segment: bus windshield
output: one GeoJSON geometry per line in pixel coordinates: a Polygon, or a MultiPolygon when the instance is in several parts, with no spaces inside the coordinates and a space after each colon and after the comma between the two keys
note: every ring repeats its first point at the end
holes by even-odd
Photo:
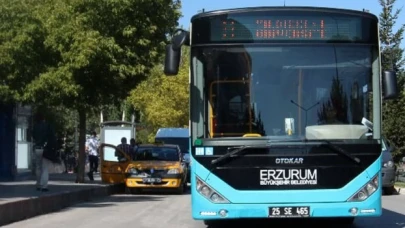
{"type": "Polygon", "coordinates": [[[210,137],[240,137],[247,133],[256,133],[262,136],[308,136],[309,132],[318,139],[335,138],[359,139],[369,130],[360,123],[363,117],[371,120],[372,114],[372,64],[378,56],[373,56],[374,47],[366,45],[335,44],[319,45],[296,45],[286,44],[274,46],[261,44],[262,45],[241,45],[206,47],[194,47],[192,53],[194,69],[204,69],[194,73],[203,72],[205,92],[204,100],[208,110],[205,116],[207,122],[206,129],[210,137]],[[330,134],[343,134],[338,136],[330,134]]]}

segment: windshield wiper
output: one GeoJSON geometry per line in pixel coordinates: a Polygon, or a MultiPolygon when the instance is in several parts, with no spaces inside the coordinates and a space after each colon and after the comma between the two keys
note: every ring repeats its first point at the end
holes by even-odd
{"type": "MultiPolygon", "coordinates": [[[[317,142],[332,149],[332,151],[336,153],[344,156],[348,158],[357,164],[361,164],[361,159],[355,156],[354,156],[342,148],[334,144],[327,140],[309,140],[305,139],[303,140],[295,140],[277,141],[273,141],[271,142],[275,145],[280,143],[282,144],[286,143],[285,144],[297,142],[309,143],[313,142],[317,143],[317,142]]],[[[238,147],[233,149],[227,153],[211,161],[212,166],[213,165],[225,160],[228,159],[233,156],[238,155],[246,149],[249,148],[267,148],[271,146],[269,145],[262,145],[260,146],[244,146],[238,147]]]]}
{"type": "Polygon", "coordinates": [[[247,148],[249,147],[247,146],[243,146],[241,147],[233,148],[232,150],[218,158],[215,159],[211,161],[212,166],[213,165],[230,158],[231,157],[235,155],[237,155],[247,148]]]}
{"type": "Polygon", "coordinates": [[[360,158],[357,157],[352,155],[351,153],[336,145],[335,145],[328,140],[324,139],[315,140],[301,139],[297,140],[293,139],[294,140],[277,141],[273,141],[273,143],[279,143],[298,142],[309,143],[313,142],[317,143],[317,142],[328,147],[338,154],[346,156],[348,158],[357,164],[361,164],[361,162],[360,158]]]}
{"type": "Polygon", "coordinates": [[[320,140],[318,141],[323,142],[322,146],[323,145],[327,145],[330,148],[335,152],[337,153],[345,156],[354,162],[358,164],[361,164],[361,159],[351,154],[342,148],[338,146],[334,145],[334,144],[327,140],[320,140]]]}
{"type": "Polygon", "coordinates": [[[328,147],[338,154],[346,156],[348,158],[357,164],[361,164],[361,162],[360,158],[357,157],[352,155],[351,153],[336,145],[335,145],[328,140],[324,139],[312,140],[304,139],[300,139],[298,140],[295,139],[291,140],[284,140],[272,141],[273,144],[284,143],[288,144],[290,142],[296,143],[297,142],[309,143],[313,142],[317,143],[321,143],[321,145],[324,145],[328,147]]]}
{"type": "MultiPolygon", "coordinates": [[[[348,152],[342,148],[334,144],[327,140],[308,140],[304,139],[306,140],[297,140],[277,141],[273,141],[274,145],[281,143],[284,144],[284,143],[295,142],[302,142],[307,143],[316,142],[320,143],[325,146],[329,147],[332,151],[336,153],[344,156],[348,158],[357,164],[361,164],[361,160],[357,157],[348,152]]],[[[271,145],[263,145],[261,146],[244,146],[235,148],[229,152],[222,156],[218,158],[211,161],[212,166],[213,165],[230,158],[231,157],[239,154],[248,148],[263,148],[263,147],[267,148],[271,145]]]]}

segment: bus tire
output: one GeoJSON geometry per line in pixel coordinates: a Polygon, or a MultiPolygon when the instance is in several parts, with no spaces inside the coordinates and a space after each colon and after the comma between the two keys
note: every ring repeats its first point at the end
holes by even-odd
{"type": "Polygon", "coordinates": [[[214,226],[218,224],[217,220],[204,220],[203,223],[204,221],[204,225],[205,225],[209,228],[214,227],[216,227],[214,226]]]}
{"type": "Polygon", "coordinates": [[[355,218],[353,217],[343,217],[345,218],[340,218],[338,219],[338,223],[342,225],[352,225],[354,222],[355,218]]]}

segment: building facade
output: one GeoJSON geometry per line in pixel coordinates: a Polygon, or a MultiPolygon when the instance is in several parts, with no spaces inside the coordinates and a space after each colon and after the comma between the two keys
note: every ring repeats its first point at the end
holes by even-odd
{"type": "Polygon", "coordinates": [[[30,106],[26,106],[11,104],[4,104],[0,103],[0,180],[15,180],[20,175],[25,175],[23,174],[31,175],[33,171],[32,167],[34,156],[32,156],[32,138],[30,133],[32,128],[32,109],[30,106]]]}

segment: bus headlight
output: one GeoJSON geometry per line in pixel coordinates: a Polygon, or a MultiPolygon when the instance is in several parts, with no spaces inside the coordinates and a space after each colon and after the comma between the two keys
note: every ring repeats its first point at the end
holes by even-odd
{"type": "Polygon", "coordinates": [[[196,190],[203,196],[213,203],[229,203],[229,201],[222,196],[211,187],[209,186],[203,181],[197,177],[196,178],[196,190]]]}
{"type": "Polygon", "coordinates": [[[346,201],[352,202],[359,201],[363,201],[370,197],[378,188],[379,186],[379,176],[378,174],[375,176],[366,184],[352,196],[346,201]]]}

